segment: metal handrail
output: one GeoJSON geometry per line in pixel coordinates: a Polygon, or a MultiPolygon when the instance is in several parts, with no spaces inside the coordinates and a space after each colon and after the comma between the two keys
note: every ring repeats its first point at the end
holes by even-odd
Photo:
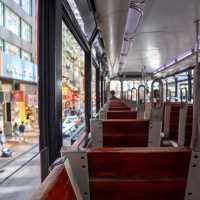
{"type": "Polygon", "coordinates": [[[180,90],[180,99],[182,104],[184,102],[183,99],[183,92],[184,90],[186,95],[185,96],[185,103],[189,102],[188,101],[188,91],[186,87],[182,88],[180,90]]]}
{"type": "Polygon", "coordinates": [[[137,96],[138,104],[144,104],[146,100],[146,89],[145,85],[140,85],[139,84],[137,93],[138,95],[137,96]],[[140,91],[143,87],[144,92],[143,94],[143,98],[144,99],[140,98],[140,91]],[[141,101],[142,100],[144,101],[141,101]]]}
{"type": "Polygon", "coordinates": [[[169,92],[168,87],[168,83],[166,79],[165,80],[166,87],[165,90],[165,100],[167,103],[168,99],[168,90],[169,92]]]}
{"type": "Polygon", "coordinates": [[[133,91],[135,91],[136,97],[136,103],[138,98],[137,93],[137,88],[133,87],[131,90],[131,99],[133,102],[133,91]]]}
{"type": "Polygon", "coordinates": [[[156,106],[159,107],[161,107],[163,104],[163,83],[161,79],[159,78],[158,78],[154,80],[151,85],[151,100],[152,106],[155,106],[154,101],[154,84],[157,83],[159,84],[159,91],[158,89],[159,93],[159,105],[156,101],[156,106]]]}
{"type": "Polygon", "coordinates": [[[170,98],[166,98],[168,102],[171,102],[171,96],[172,98],[171,90],[169,88],[167,91],[167,97],[168,97],[170,98]]]}
{"type": "Polygon", "coordinates": [[[130,95],[130,99],[129,98],[129,94],[130,92],[132,96],[132,92],[131,89],[128,89],[127,92],[127,100],[128,100],[132,100],[132,97],[130,95]]]}

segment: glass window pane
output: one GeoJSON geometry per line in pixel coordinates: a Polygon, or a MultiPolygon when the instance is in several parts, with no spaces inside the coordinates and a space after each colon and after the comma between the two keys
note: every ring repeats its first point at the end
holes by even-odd
{"type": "Polygon", "coordinates": [[[17,47],[7,42],[5,42],[5,52],[13,56],[17,56],[20,57],[20,48],[17,47]]]}
{"type": "Polygon", "coordinates": [[[21,7],[30,15],[32,15],[32,0],[22,0],[21,3],[21,7]]]}
{"type": "Polygon", "coordinates": [[[3,51],[3,41],[4,40],[0,39],[0,50],[3,51]]]}
{"type": "Polygon", "coordinates": [[[96,114],[96,69],[93,65],[92,70],[92,86],[91,84],[92,88],[92,115],[95,116],[96,114]]]}
{"type": "Polygon", "coordinates": [[[0,25],[3,26],[3,5],[1,1],[0,4],[0,25]]]}
{"type": "Polygon", "coordinates": [[[25,51],[22,50],[22,52],[21,56],[23,60],[30,61],[32,60],[32,56],[31,53],[29,53],[25,51]]]}
{"type": "Polygon", "coordinates": [[[84,91],[84,52],[68,29],[63,21],[62,30],[62,93],[63,127],[63,144],[66,146],[70,145],[79,137],[82,132],[80,131],[84,126],[84,100],[85,96],[84,91]]]}
{"type": "Polygon", "coordinates": [[[5,27],[12,32],[18,36],[20,35],[20,20],[19,16],[18,16],[8,8],[6,6],[5,8],[5,27]]]}
{"type": "Polygon", "coordinates": [[[121,88],[121,82],[116,80],[112,80],[110,83],[110,88],[111,92],[113,89],[115,92],[115,96],[119,98],[120,98],[121,88]]]}
{"type": "Polygon", "coordinates": [[[16,3],[20,5],[20,0],[14,0],[16,3]]]}
{"type": "Polygon", "coordinates": [[[32,33],[32,29],[31,26],[24,21],[22,19],[22,24],[21,35],[22,39],[26,41],[31,42],[32,33]]]}

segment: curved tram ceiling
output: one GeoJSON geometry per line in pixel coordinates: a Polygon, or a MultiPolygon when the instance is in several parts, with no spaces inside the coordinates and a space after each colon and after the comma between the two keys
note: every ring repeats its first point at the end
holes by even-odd
{"type": "MultiPolygon", "coordinates": [[[[97,21],[104,41],[107,54],[110,76],[115,76],[119,73],[134,73],[141,72],[144,68],[146,72],[152,73],[164,66],[168,66],[169,63],[173,64],[173,60],[182,55],[195,48],[195,26],[194,21],[200,18],[200,0],[194,0],[137,0],[133,1],[125,0],[122,1],[118,0],[95,0],[95,3],[97,15],[97,21]],[[137,5],[141,10],[142,15],[137,26],[132,32],[132,35],[128,47],[124,47],[123,42],[127,32],[136,24],[135,20],[139,20],[134,18],[129,18],[131,6],[132,4],[137,5]],[[122,56],[123,48],[127,48],[127,53],[122,56]]],[[[187,64],[194,64],[195,62],[194,58],[190,57],[187,64]]]]}

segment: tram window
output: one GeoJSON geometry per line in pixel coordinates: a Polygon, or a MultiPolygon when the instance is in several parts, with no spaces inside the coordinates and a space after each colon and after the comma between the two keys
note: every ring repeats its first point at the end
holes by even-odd
{"type": "Polygon", "coordinates": [[[93,65],[92,67],[92,115],[95,116],[96,112],[96,69],[93,65]]]}
{"type": "Polygon", "coordinates": [[[84,52],[69,30],[64,22],[62,24],[62,110],[63,122],[62,126],[63,138],[63,145],[68,146],[72,144],[81,134],[84,127],[84,100],[85,96],[84,91],[84,52]]]}
{"type": "Polygon", "coordinates": [[[115,92],[115,96],[119,98],[120,98],[121,89],[121,85],[120,81],[114,80],[113,79],[110,83],[110,91],[114,90],[115,92]]]}
{"type": "Polygon", "coordinates": [[[133,87],[133,81],[123,81],[123,89],[124,93],[128,94],[128,97],[126,98],[130,99],[131,97],[130,96],[130,92],[127,93],[127,91],[132,89],[133,87]]]}
{"type": "Polygon", "coordinates": [[[186,90],[188,92],[188,83],[186,82],[182,82],[178,84],[178,92],[179,100],[181,100],[181,88],[182,90],[183,88],[187,89],[182,91],[184,93],[182,93],[184,100],[188,94],[186,94],[186,90]]]}

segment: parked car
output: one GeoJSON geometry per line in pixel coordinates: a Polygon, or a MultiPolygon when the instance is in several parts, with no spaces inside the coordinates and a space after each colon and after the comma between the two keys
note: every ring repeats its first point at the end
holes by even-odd
{"type": "Polygon", "coordinates": [[[76,130],[76,124],[74,122],[70,122],[65,120],[63,123],[62,128],[63,136],[70,137],[72,133],[76,130]]]}

